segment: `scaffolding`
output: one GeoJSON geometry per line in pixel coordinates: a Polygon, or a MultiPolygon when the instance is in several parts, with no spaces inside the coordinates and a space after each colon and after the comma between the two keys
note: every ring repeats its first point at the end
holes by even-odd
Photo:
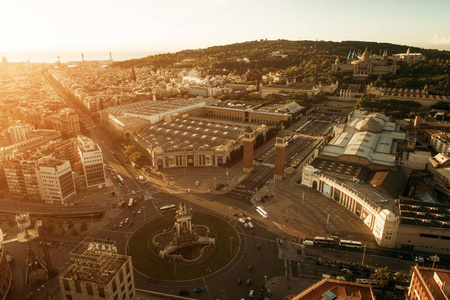
{"type": "Polygon", "coordinates": [[[117,248],[114,241],[87,237],[77,245],[75,247],[70,253],[70,257],[72,264],[71,272],[74,279],[97,282],[106,284],[114,274],[116,274],[123,264],[127,261],[128,257],[117,253],[117,248]]]}

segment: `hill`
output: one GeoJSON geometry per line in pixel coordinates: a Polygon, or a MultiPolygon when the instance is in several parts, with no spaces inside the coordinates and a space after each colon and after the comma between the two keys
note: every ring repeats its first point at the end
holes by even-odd
{"type": "Polygon", "coordinates": [[[261,80],[261,76],[271,71],[285,71],[290,78],[303,82],[333,82],[337,80],[341,82],[352,82],[351,76],[347,74],[332,74],[331,66],[336,58],[345,59],[349,51],[363,51],[367,47],[374,55],[387,50],[389,54],[404,53],[409,47],[411,52],[419,52],[425,55],[428,60],[412,66],[401,63],[400,70],[397,75],[373,77],[368,79],[384,86],[396,86],[401,82],[401,87],[410,88],[423,88],[427,82],[430,91],[440,94],[448,93],[450,89],[449,75],[450,65],[450,51],[443,51],[385,43],[354,41],[333,42],[327,41],[260,40],[206,48],[154,55],[143,58],[114,63],[113,66],[128,68],[142,67],[161,68],[197,68],[211,75],[246,74],[249,83],[256,83],[261,80]],[[284,57],[271,54],[277,51],[288,56],[284,57]]]}

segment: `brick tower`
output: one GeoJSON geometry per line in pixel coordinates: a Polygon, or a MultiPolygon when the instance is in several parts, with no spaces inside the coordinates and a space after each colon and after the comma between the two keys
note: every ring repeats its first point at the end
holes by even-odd
{"type": "Polygon", "coordinates": [[[254,142],[255,144],[254,130],[249,126],[245,129],[244,133],[243,146],[243,171],[249,173],[253,170],[254,142]]]}
{"type": "Polygon", "coordinates": [[[286,159],[286,152],[287,140],[284,134],[285,133],[281,133],[276,137],[275,148],[276,148],[275,155],[275,162],[274,179],[277,180],[281,180],[283,179],[285,163],[286,159]]]}

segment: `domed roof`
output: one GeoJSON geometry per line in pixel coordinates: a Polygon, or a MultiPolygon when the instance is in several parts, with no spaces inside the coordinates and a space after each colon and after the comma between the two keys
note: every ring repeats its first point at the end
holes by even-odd
{"type": "Polygon", "coordinates": [[[368,52],[367,48],[366,48],[360,59],[362,61],[369,61],[370,57],[370,53],[368,52]]]}
{"type": "Polygon", "coordinates": [[[374,118],[370,117],[368,118],[366,118],[358,122],[355,127],[358,131],[367,131],[375,133],[381,133],[383,128],[383,125],[376,121],[374,118]]]}

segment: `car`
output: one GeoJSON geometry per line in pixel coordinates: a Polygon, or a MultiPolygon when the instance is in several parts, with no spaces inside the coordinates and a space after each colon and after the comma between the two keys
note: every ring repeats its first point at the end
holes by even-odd
{"type": "Polygon", "coordinates": [[[253,266],[252,265],[248,265],[248,271],[252,271],[253,270],[253,266]]]}
{"type": "Polygon", "coordinates": [[[194,289],[194,293],[200,293],[204,291],[204,288],[202,287],[198,287],[194,289]]]}
{"type": "Polygon", "coordinates": [[[248,217],[246,217],[247,222],[248,221],[252,221],[252,219],[249,215],[248,217]]]}
{"type": "Polygon", "coordinates": [[[242,283],[242,279],[240,278],[238,278],[236,282],[237,285],[241,285],[242,283]]]}
{"type": "Polygon", "coordinates": [[[127,224],[129,220],[129,218],[127,218],[124,220],[124,224],[127,224]]]}
{"type": "Polygon", "coordinates": [[[247,278],[245,285],[248,286],[250,286],[252,283],[251,279],[249,278],[247,278]]]}
{"type": "Polygon", "coordinates": [[[141,209],[138,209],[137,213],[139,214],[143,211],[141,209]]]}
{"type": "Polygon", "coordinates": [[[122,227],[123,226],[123,222],[121,221],[118,226],[118,227],[122,227]]]}
{"type": "Polygon", "coordinates": [[[137,193],[133,190],[132,193],[134,195],[137,193]]]}
{"type": "Polygon", "coordinates": [[[129,223],[129,227],[132,227],[133,225],[133,221],[130,221],[129,223]]]}
{"type": "Polygon", "coordinates": [[[245,228],[249,228],[249,227],[248,223],[245,223],[243,224],[245,228]]]}
{"type": "Polygon", "coordinates": [[[424,262],[424,258],[421,256],[415,256],[415,262],[422,263],[424,262]]]}
{"type": "Polygon", "coordinates": [[[254,228],[254,224],[253,226],[252,222],[248,222],[247,224],[249,228],[254,228]]]}
{"type": "Polygon", "coordinates": [[[246,222],[244,218],[240,218],[237,220],[243,224],[247,223],[246,222]]]}
{"type": "Polygon", "coordinates": [[[249,297],[252,298],[254,297],[254,290],[250,290],[249,293],[249,297]]]}
{"type": "Polygon", "coordinates": [[[259,244],[257,244],[256,249],[259,250],[261,249],[261,245],[259,244]]]}
{"type": "Polygon", "coordinates": [[[426,261],[440,262],[440,259],[438,255],[436,254],[437,255],[432,255],[426,258],[428,260],[426,261]]]}

